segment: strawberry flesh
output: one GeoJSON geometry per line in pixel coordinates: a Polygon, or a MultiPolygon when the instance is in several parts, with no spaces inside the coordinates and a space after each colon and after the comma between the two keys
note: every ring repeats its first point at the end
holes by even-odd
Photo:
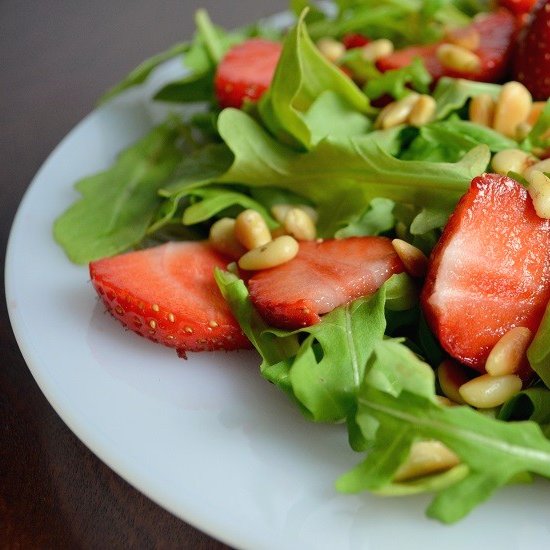
{"type": "Polygon", "coordinates": [[[281,43],[260,39],[251,39],[231,48],[218,65],[214,81],[215,92],[220,108],[231,107],[240,108],[245,100],[257,101],[270,86],[282,49],[281,43]]]}
{"type": "Polygon", "coordinates": [[[435,81],[444,76],[468,79],[478,81],[495,82],[499,81],[505,76],[516,33],[516,21],[514,17],[508,10],[501,9],[493,13],[485,15],[472,23],[471,27],[479,33],[480,39],[480,45],[475,52],[481,61],[481,69],[476,72],[460,72],[444,67],[437,57],[437,49],[444,41],[423,46],[414,46],[399,50],[388,56],[381,58],[377,63],[378,68],[382,71],[398,69],[409,65],[417,57],[421,58],[426,68],[435,81]]]}
{"type": "Polygon", "coordinates": [[[443,347],[453,358],[482,372],[490,350],[505,333],[518,325],[536,331],[550,297],[550,221],[537,217],[527,190],[510,178],[493,174],[485,174],[474,179],[468,192],[460,201],[445,228],[442,236],[431,256],[426,282],[422,292],[421,303],[428,322],[443,347]]]}
{"type": "Polygon", "coordinates": [[[550,95],[550,0],[543,0],[536,7],[529,22],[520,35],[514,63],[514,78],[526,86],[536,100],[546,100],[550,95]]]}
{"type": "Polygon", "coordinates": [[[250,343],[243,334],[222,296],[213,277],[214,267],[224,268],[231,260],[223,256],[201,241],[180,243],[170,243],[144,250],[124,254],[95,261],[90,264],[90,274],[93,285],[110,313],[126,327],[145,338],[175,348],[180,356],[185,356],[186,351],[232,350],[250,347],[250,343]]]}
{"type": "Polygon", "coordinates": [[[289,262],[273,268],[259,272],[251,277],[248,282],[251,300],[262,316],[271,326],[287,329],[294,329],[319,323],[321,314],[330,312],[335,308],[360,297],[372,294],[392,275],[403,271],[403,267],[389,239],[381,237],[354,237],[345,239],[332,239],[319,242],[301,242],[298,255],[289,262]]]}

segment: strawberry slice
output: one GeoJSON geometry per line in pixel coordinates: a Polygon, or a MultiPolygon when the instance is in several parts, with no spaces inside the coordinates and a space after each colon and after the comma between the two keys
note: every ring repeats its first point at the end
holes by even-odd
{"type": "Polygon", "coordinates": [[[452,357],[482,372],[489,352],[499,339],[513,327],[522,326],[536,331],[550,297],[550,221],[537,217],[527,190],[510,178],[493,174],[485,174],[474,179],[468,192],[460,201],[445,228],[442,237],[432,253],[426,281],[421,296],[421,303],[429,324],[443,347],[452,357]]]}
{"type": "Polygon", "coordinates": [[[250,39],[230,49],[218,65],[214,82],[215,91],[220,107],[231,107],[240,108],[245,100],[257,101],[270,85],[283,47],[280,43],[261,39],[250,39]]]}
{"type": "Polygon", "coordinates": [[[517,16],[522,16],[529,13],[534,7],[538,0],[499,0],[498,4],[502,7],[507,9],[517,16]]]}
{"type": "Polygon", "coordinates": [[[475,51],[481,62],[481,69],[475,73],[458,72],[444,67],[440,62],[437,56],[437,49],[445,40],[438,43],[421,46],[414,46],[399,50],[390,55],[378,60],[377,65],[381,71],[399,69],[410,64],[416,56],[422,59],[428,71],[436,81],[443,76],[462,78],[479,81],[496,82],[502,79],[505,75],[514,40],[516,28],[516,22],[514,16],[507,10],[501,9],[493,13],[484,15],[473,22],[470,27],[479,33],[480,45],[475,51]]]}
{"type": "Polygon", "coordinates": [[[201,241],[180,243],[170,243],[152,248],[120,255],[95,261],[90,264],[90,274],[93,285],[110,313],[125,326],[143,337],[176,349],[179,355],[185,357],[185,351],[231,350],[251,347],[232,315],[213,278],[214,267],[225,267],[231,260],[223,256],[201,241]]]}
{"type": "Polygon", "coordinates": [[[392,274],[403,272],[403,267],[389,239],[382,237],[353,237],[345,239],[332,239],[319,242],[301,242],[298,255],[288,263],[259,272],[251,277],[248,282],[251,300],[262,316],[271,326],[288,329],[294,329],[312,325],[320,321],[320,315],[331,311],[335,308],[362,296],[373,294],[392,274]]]}
{"type": "Polygon", "coordinates": [[[544,0],[538,3],[529,22],[519,37],[514,66],[515,78],[527,87],[536,100],[546,100],[550,95],[550,0],[544,0]]]}

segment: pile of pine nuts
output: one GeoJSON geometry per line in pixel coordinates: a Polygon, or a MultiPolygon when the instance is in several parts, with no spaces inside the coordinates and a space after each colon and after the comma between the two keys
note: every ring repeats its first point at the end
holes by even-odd
{"type": "Polygon", "coordinates": [[[492,128],[506,136],[515,139],[523,139],[533,127],[544,108],[545,102],[533,102],[531,94],[523,84],[515,81],[510,81],[503,85],[497,99],[488,94],[480,94],[472,98],[469,107],[469,117],[472,122],[492,128]]]}
{"type": "MultiPolygon", "coordinates": [[[[360,54],[364,61],[374,62],[393,53],[394,49],[393,43],[387,39],[378,39],[370,42],[364,46],[360,47],[360,54]]],[[[331,62],[336,63],[341,60],[346,52],[346,49],[343,43],[330,37],[325,37],[317,41],[316,45],[320,52],[331,62]]]]}
{"type": "Polygon", "coordinates": [[[211,226],[209,238],[210,244],[217,250],[238,261],[238,265],[242,269],[252,271],[266,269],[280,265],[289,261],[297,255],[299,250],[299,241],[307,241],[316,239],[316,229],[317,213],[313,208],[303,205],[278,204],[272,208],[272,214],[281,225],[271,233],[264,219],[258,211],[251,209],[245,210],[238,215],[236,219],[228,218],[223,218],[217,221],[211,226]]]}
{"type": "Polygon", "coordinates": [[[471,379],[465,369],[457,363],[449,359],[442,362],[437,369],[439,385],[442,391],[453,403],[466,404],[482,409],[498,407],[522,389],[522,381],[518,373],[526,363],[526,355],[527,349],[532,339],[532,333],[528,328],[519,326],[511,329],[503,335],[490,352],[485,365],[486,374],[475,377],[471,379]]]}
{"type": "Polygon", "coordinates": [[[429,122],[433,119],[436,109],[436,101],[432,96],[425,94],[419,94],[415,92],[411,92],[402,99],[390,103],[381,110],[375,122],[375,128],[382,129],[386,129],[407,123],[413,126],[419,127],[429,122]]]}

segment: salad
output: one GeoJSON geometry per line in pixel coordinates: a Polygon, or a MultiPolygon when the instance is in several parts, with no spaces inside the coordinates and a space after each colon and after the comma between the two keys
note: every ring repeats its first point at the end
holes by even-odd
{"type": "Polygon", "coordinates": [[[458,521],[501,486],[550,474],[550,115],[550,1],[503,0],[495,10],[477,0],[340,0],[329,6],[295,0],[289,6],[296,19],[288,29],[261,22],[232,32],[219,28],[200,10],[195,38],[147,60],[104,96],[102,102],[144,82],[159,64],[181,56],[188,74],[157,89],[152,100],[174,105],[174,113],[120,155],[110,168],[75,184],[82,197],[55,221],[54,236],[72,262],[89,265],[92,283],[108,310],[126,327],[151,340],[175,348],[183,358],[189,352],[254,348],[260,353],[260,374],[287,394],[311,422],[344,423],[360,464],[335,482],[339,491],[400,495],[434,492],[428,515],[446,523],[458,521]]]}

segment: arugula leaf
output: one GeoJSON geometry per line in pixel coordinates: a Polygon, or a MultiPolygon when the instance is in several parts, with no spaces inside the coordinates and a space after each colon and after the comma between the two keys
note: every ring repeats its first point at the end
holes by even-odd
{"type": "Polygon", "coordinates": [[[432,122],[421,127],[418,136],[411,143],[401,158],[409,160],[427,160],[435,162],[445,160],[455,162],[463,157],[468,151],[477,146],[483,144],[487,145],[492,152],[496,152],[506,149],[517,148],[517,142],[490,128],[457,118],[452,118],[447,120],[432,122]]]}
{"type": "Polygon", "coordinates": [[[152,99],[159,101],[178,103],[188,103],[206,101],[211,101],[214,96],[214,88],[213,86],[214,74],[213,70],[207,70],[204,72],[196,72],[176,81],[171,82],[156,92],[152,99]]]}
{"type": "Polygon", "coordinates": [[[530,472],[550,477],[550,442],[543,435],[538,425],[531,421],[507,423],[482,415],[467,407],[442,407],[426,397],[405,389],[397,396],[380,390],[370,385],[366,385],[360,390],[357,421],[359,425],[365,424],[370,434],[373,419],[378,422],[373,449],[362,463],[339,479],[337,486],[343,492],[358,492],[366,489],[378,490],[390,483],[400,465],[406,460],[410,447],[415,440],[434,439],[443,443],[460,457],[462,463],[468,467],[468,472],[440,490],[428,510],[428,515],[449,524],[462,518],[475,506],[488,498],[493,491],[523,472],[530,472]],[[386,451],[391,444],[391,452],[386,451]]]}
{"type": "Polygon", "coordinates": [[[409,85],[418,92],[425,94],[429,93],[429,85],[433,79],[430,74],[426,69],[423,62],[420,58],[415,58],[410,65],[400,69],[392,70],[371,77],[368,81],[364,89],[367,96],[371,99],[377,99],[387,94],[398,100],[403,98],[412,91],[406,86],[409,85]]]}
{"type": "Polygon", "coordinates": [[[227,189],[210,186],[212,187],[197,189],[191,189],[188,194],[194,199],[200,199],[185,209],[183,216],[183,224],[190,225],[206,221],[226,210],[232,207],[237,207],[237,212],[250,208],[259,212],[272,230],[279,225],[262,205],[247,195],[239,192],[227,189]]]}
{"type": "Polygon", "coordinates": [[[311,152],[300,153],[282,145],[269,136],[251,117],[236,109],[226,109],[219,115],[218,126],[220,134],[235,156],[234,164],[217,182],[237,182],[252,186],[279,186],[304,196],[319,208],[320,217],[318,228],[321,236],[330,236],[363,212],[365,206],[374,198],[380,197],[424,207],[439,207],[451,210],[460,196],[465,192],[472,178],[485,170],[489,161],[489,149],[484,145],[472,150],[457,163],[412,161],[400,160],[387,153],[399,138],[399,129],[379,131],[342,140],[324,139],[311,152]]]}
{"type": "Polygon", "coordinates": [[[370,202],[368,207],[361,215],[357,216],[346,226],[336,232],[335,238],[343,238],[357,236],[379,235],[393,228],[395,224],[395,219],[393,213],[395,203],[389,199],[381,198],[373,198],[370,202]]]}
{"type": "Polygon", "coordinates": [[[521,144],[522,148],[528,151],[534,150],[537,152],[547,150],[550,146],[550,100],[548,100],[539,118],[529,134],[521,144]]]}
{"type": "MultiPolygon", "coordinates": [[[[545,388],[534,387],[523,391],[515,395],[502,406],[498,414],[498,418],[502,420],[532,420],[547,430],[550,425],[550,391],[545,388]]],[[[549,433],[544,433],[547,437],[549,433]]]]}
{"type": "Polygon", "coordinates": [[[457,79],[448,77],[444,77],[439,80],[434,92],[433,96],[437,103],[435,119],[440,120],[447,118],[451,113],[463,109],[468,100],[477,95],[484,94],[488,94],[496,99],[500,92],[501,86],[497,84],[478,82],[462,79],[457,79]]]}
{"type": "Polygon", "coordinates": [[[156,55],[144,61],[134,69],[120,82],[105,92],[98,102],[100,104],[105,103],[129,88],[142,84],[157,67],[163,63],[175,57],[184,53],[190,49],[190,42],[181,42],[177,43],[167,50],[156,55]]]}
{"type": "Polygon", "coordinates": [[[527,356],[531,367],[540,377],[546,386],[550,389],[550,303],[546,309],[545,313],[536,334],[527,351],[527,356]]]}
{"type": "MultiPolygon", "coordinates": [[[[259,112],[264,123],[272,133],[282,141],[308,149],[313,145],[312,130],[308,125],[308,119],[304,116],[320,95],[329,91],[340,96],[340,104],[348,103],[347,111],[354,110],[365,114],[368,109],[368,100],[355,84],[337,67],[323,56],[312,42],[307,32],[304,21],[305,11],[296,25],[286,37],[281,55],[270,87],[259,103],[259,112]]],[[[338,115],[325,108],[324,113],[328,120],[337,123],[338,115]]],[[[314,120],[319,121],[315,115],[314,120]]]]}
{"type": "Polygon", "coordinates": [[[54,238],[64,249],[71,261],[82,264],[103,257],[118,253],[138,244],[144,237],[148,226],[161,200],[156,192],[173,173],[181,160],[182,152],[178,146],[179,130],[169,123],[157,127],[136,143],[121,153],[114,165],[106,171],[85,178],[76,183],[76,188],[83,196],[54,222],[54,238]]]}
{"type": "Polygon", "coordinates": [[[404,274],[389,280],[374,296],[361,298],[328,313],[319,324],[294,331],[277,330],[268,327],[253,308],[244,283],[232,275],[217,271],[215,276],[222,293],[228,302],[242,329],[264,359],[260,368],[264,377],[278,386],[295,400],[309,419],[319,422],[335,422],[346,417],[355,404],[355,395],[362,381],[368,360],[377,342],[382,341],[386,324],[385,319],[386,289],[390,288],[389,282],[393,280],[391,285],[392,301],[404,304],[407,300],[404,296],[412,291],[404,274]]]}

